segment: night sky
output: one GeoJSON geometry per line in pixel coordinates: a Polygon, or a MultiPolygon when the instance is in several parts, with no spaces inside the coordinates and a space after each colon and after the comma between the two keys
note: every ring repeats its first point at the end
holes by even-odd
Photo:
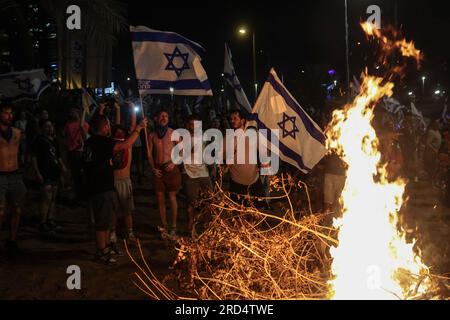
{"type": "MultiPolygon", "coordinates": [[[[129,25],[143,25],[155,29],[176,32],[201,44],[207,50],[203,55],[203,63],[215,92],[220,91],[224,54],[224,42],[228,43],[231,49],[237,73],[247,92],[251,92],[250,86],[252,74],[252,56],[251,37],[243,38],[238,36],[237,29],[243,25],[256,33],[258,82],[262,83],[267,76],[270,67],[274,67],[280,76],[283,75],[288,88],[297,84],[298,77],[309,77],[301,74],[301,70],[311,73],[323,73],[325,77],[328,69],[336,69],[338,73],[337,78],[345,82],[345,51],[344,0],[308,0],[304,1],[170,1],[147,2],[145,8],[142,1],[126,1],[128,19],[129,25]]],[[[449,13],[445,10],[445,1],[432,0],[424,2],[398,0],[398,9],[397,20],[407,40],[415,40],[417,47],[425,53],[425,61],[420,72],[413,68],[409,70],[405,82],[412,89],[420,87],[422,75],[426,75],[432,85],[439,83],[448,87],[449,79],[450,46],[448,38],[450,27],[449,13]]],[[[351,61],[351,74],[359,75],[371,60],[363,60],[372,53],[359,25],[360,21],[367,19],[366,8],[373,3],[381,6],[383,25],[395,25],[395,1],[348,0],[351,61]]],[[[120,38],[115,54],[115,74],[124,78],[134,73],[129,33],[124,33],[120,38]]],[[[310,81],[321,81],[327,79],[321,78],[310,81]]]]}

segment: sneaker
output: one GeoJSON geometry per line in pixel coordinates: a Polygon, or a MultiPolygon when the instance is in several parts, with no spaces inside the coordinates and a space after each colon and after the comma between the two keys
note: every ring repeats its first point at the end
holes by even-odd
{"type": "Polygon", "coordinates": [[[170,227],[169,236],[172,237],[176,237],[177,233],[176,235],[176,227],[172,227],[171,229],[170,227]]]}
{"type": "Polygon", "coordinates": [[[160,232],[160,236],[161,240],[167,240],[169,238],[169,234],[166,228],[158,226],[158,231],[160,232]]]}
{"type": "Polygon", "coordinates": [[[107,249],[109,250],[109,254],[113,256],[123,256],[123,254],[118,248],[116,243],[110,243],[107,249]]]}
{"type": "Polygon", "coordinates": [[[130,233],[127,237],[126,242],[128,245],[132,245],[136,246],[138,243],[138,238],[132,233],[130,233]]]}
{"type": "Polygon", "coordinates": [[[117,260],[112,257],[109,250],[106,249],[102,251],[97,251],[95,259],[99,262],[103,263],[104,264],[109,265],[117,263],[117,260]]]}

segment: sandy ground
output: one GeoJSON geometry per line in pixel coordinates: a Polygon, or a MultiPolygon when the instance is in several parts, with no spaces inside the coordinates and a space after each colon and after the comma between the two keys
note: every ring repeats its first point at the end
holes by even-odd
{"type": "MultiPolygon", "coordinates": [[[[23,222],[20,232],[19,240],[20,252],[13,258],[5,257],[3,243],[0,249],[0,299],[144,299],[148,298],[135,287],[133,274],[136,269],[126,254],[120,258],[117,266],[107,266],[100,264],[94,260],[95,247],[92,229],[89,228],[89,219],[86,209],[64,205],[63,201],[58,202],[56,218],[59,227],[55,234],[42,234],[37,231],[36,219],[38,215],[37,209],[38,191],[31,187],[28,194],[29,205],[25,209],[23,222]],[[81,290],[68,290],[66,284],[67,277],[66,270],[71,264],[81,267],[81,290]]],[[[410,198],[405,215],[405,222],[415,235],[420,235],[423,252],[427,265],[432,266],[434,272],[441,274],[449,271],[449,227],[450,217],[448,209],[440,205],[437,191],[426,182],[408,185],[407,192],[410,198]]],[[[169,267],[173,261],[175,253],[170,243],[160,240],[156,227],[159,221],[155,197],[150,187],[150,180],[145,178],[143,183],[135,186],[135,230],[141,241],[144,253],[154,271],[161,279],[170,272],[169,267]]],[[[179,226],[181,232],[185,231],[186,225],[184,199],[180,195],[179,226]]],[[[0,235],[0,239],[5,239],[7,234],[3,230],[0,235]]],[[[126,253],[122,244],[121,249],[126,253]]]]}

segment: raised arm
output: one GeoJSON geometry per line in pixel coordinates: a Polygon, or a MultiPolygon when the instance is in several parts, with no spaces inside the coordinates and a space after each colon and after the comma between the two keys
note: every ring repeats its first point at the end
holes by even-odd
{"type": "Polygon", "coordinates": [[[146,118],[144,118],[142,122],[138,125],[131,135],[125,141],[116,143],[114,147],[114,152],[118,152],[119,151],[128,149],[132,147],[139,136],[141,131],[142,130],[147,126],[148,122],[146,118]]]}
{"type": "Polygon", "coordinates": [[[120,125],[121,123],[120,105],[117,101],[116,101],[114,102],[115,114],[115,125],[120,125]]]}

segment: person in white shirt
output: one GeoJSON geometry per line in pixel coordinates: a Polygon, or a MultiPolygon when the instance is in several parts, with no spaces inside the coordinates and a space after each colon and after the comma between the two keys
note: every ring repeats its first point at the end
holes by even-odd
{"type": "MultiPolygon", "coordinates": [[[[245,146],[245,158],[247,163],[241,164],[237,163],[237,151],[235,148],[235,162],[229,166],[230,176],[231,177],[229,190],[232,194],[232,198],[236,198],[236,195],[250,195],[256,197],[264,197],[264,189],[260,179],[258,164],[250,163],[249,159],[250,149],[248,139],[246,139],[245,146]]],[[[247,120],[244,114],[239,110],[231,112],[230,118],[230,122],[232,129],[237,130],[241,129],[245,131],[248,130],[253,130],[253,128],[246,129],[247,120]]],[[[236,149],[236,142],[235,147],[236,149]]]]}
{"type": "Polygon", "coordinates": [[[194,132],[195,122],[200,121],[198,117],[192,114],[187,121],[186,126],[191,135],[191,164],[183,163],[183,175],[182,173],[184,187],[188,201],[187,211],[188,219],[188,229],[190,233],[194,226],[194,214],[195,208],[200,198],[201,193],[209,191],[213,188],[212,187],[208,169],[205,163],[197,164],[193,164],[194,156],[194,138],[193,140],[194,132]]]}

